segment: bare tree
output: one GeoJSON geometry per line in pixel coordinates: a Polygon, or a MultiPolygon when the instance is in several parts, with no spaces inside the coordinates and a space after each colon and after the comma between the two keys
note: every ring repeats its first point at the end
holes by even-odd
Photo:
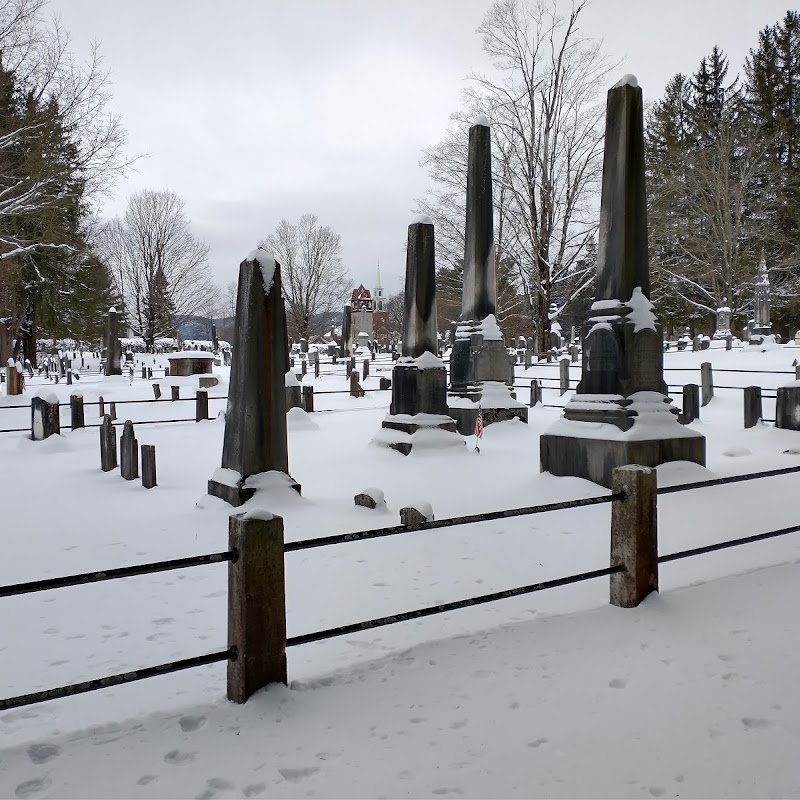
{"type": "Polygon", "coordinates": [[[316,214],[304,214],[296,224],[281,220],[274,232],[266,237],[260,244],[273,253],[281,268],[281,278],[287,312],[287,323],[290,338],[307,338],[322,333],[332,314],[340,310],[348,294],[350,280],[346,267],[342,264],[340,236],[327,226],[320,226],[316,214]]]}
{"type": "Polygon", "coordinates": [[[238,286],[237,281],[230,281],[225,287],[223,295],[223,309],[225,317],[235,317],[238,286]]]}
{"type": "Polygon", "coordinates": [[[550,322],[591,286],[594,274],[590,269],[579,277],[581,256],[597,230],[597,197],[601,178],[604,105],[597,100],[612,66],[602,54],[600,42],[584,37],[578,23],[587,1],[574,2],[567,16],[558,16],[555,2],[531,4],[525,0],[496,0],[477,30],[500,78],[471,74],[472,85],[465,93],[465,112],[453,116],[453,123],[445,141],[425,150],[422,162],[444,189],[421,205],[438,222],[437,236],[457,254],[459,237],[463,237],[463,203],[461,186],[465,186],[467,122],[477,108],[487,113],[492,121],[494,190],[496,213],[497,258],[514,260],[536,325],[539,347],[545,350],[550,322]],[[555,317],[547,311],[556,302],[555,317]]]}
{"type": "Polygon", "coordinates": [[[129,199],[125,216],[109,222],[98,237],[98,249],[112,273],[118,293],[123,299],[127,323],[135,334],[143,337],[148,348],[153,348],[156,338],[170,334],[177,318],[208,310],[215,288],[210,276],[207,258],[210,247],[194,236],[184,210],[185,202],[172,191],[146,191],[134,195],[129,199]]]}

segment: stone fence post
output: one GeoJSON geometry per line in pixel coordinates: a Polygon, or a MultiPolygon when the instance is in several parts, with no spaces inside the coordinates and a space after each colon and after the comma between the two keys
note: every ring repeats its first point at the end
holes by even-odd
{"type": "Polygon", "coordinates": [[[703,362],[701,365],[701,380],[702,402],[702,406],[706,406],[713,399],[714,395],[713,377],[712,364],[709,362],[703,362]]]}
{"type": "Polygon", "coordinates": [[[118,466],[117,457],[117,445],[116,441],[115,428],[109,415],[105,415],[102,423],[99,429],[100,435],[101,470],[105,472],[114,470],[118,466]]]}
{"type": "Polygon", "coordinates": [[[180,387],[176,385],[171,385],[171,400],[176,401],[180,400],[180,387]]]}
{"type": "Polygon", "coordinates": [[[311,385],[306,385],[302,387],[302,408],[306,413],[310,413],[314,412],[314,387],[311,385]]]}
{"type": "Polygon", "coordinates": [[[229,549],[239,554],[236,560],[229,563],[228,576],[228,645],[236,648],[237,657],[227,663],[227,698],[238,703],[244,703],[252,694],[270,683],[287,683],[284,548],[283,518],[257,511],[229,516],[229,549]]]}
{"type": "Polygon", "coordinates": [[[612,493],[625,493],[625,500],[617,500],[612,503],[611,536],[611,566],[620,565],[625,566],[625,571],[610,575],[610,601],[612,605],[627,608],[637,607],[650,592],[658,591],[657,500],[657,476],[656,469],[634,465],[628,465],[612,470],[612,493]]]}
{"type": "Polygon", "coordinates": [[[362,377],[364,381],[369,377],[370,371],[370,363],[369,359],[364,359],[363,364],[362,373],[362,377]]]}
{"type": "Polygon", "coordinates": [[[538,379],[533,379],[531,383],[530,392],[530,399],[529,406],[533,407],[542,402],[542,389],[541,384],[538,379]]]}

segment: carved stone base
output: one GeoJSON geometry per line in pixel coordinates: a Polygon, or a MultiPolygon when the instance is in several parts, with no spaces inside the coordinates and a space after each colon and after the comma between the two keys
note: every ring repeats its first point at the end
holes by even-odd
{"type": "MultiPolygon", "coordinates": [[[[245,479],[240,480],[237,485],[227,484],[211,479],[208,482],[208,494],[219,498],[235,507],[241,506],[253,497],[258,489],[244,486],[245,479]]],[[[300,494],[301,492],[301,485],[293,482],[291,487],[300,494]]]]}
{"type": "MultiPolygon", "coordinates": [[[[484,428],[496,422],[518,419],[522,422],[528,424],[528,408],[523,406],[511,408],[481,408],[484,428]]],[[[468,408],[450,407],[449,414],[456,421],[459,433],[465,436],[474,435],[479,408],[468,408]]]]}
{"type": "MultiPolygon", "coordinates": [[[[382,430],[373,441],[396,450],[404,455],[408,455],[414,446],[417,433],[427,431],[440,431],[448,436],[440,437],[441,443],[446,446],[464,443],[458,435],[456,421],[447,415],[435,415],[421,414],[412,416],[406,415],[393,415],[389,414],[382,423],[382,430]]],[[[425,445],[436,446],[433,442],[428,441],[425,445]]]]}
{"type": "Polygon", "coordinates": [[[542,472],[549,472],[553,475],[584,478],[611,489],[613,468],[631,464],[653,467],[672,461],[687,461],[706,466],[706,438],[699,434],[674,438],[649,440],[585,438],[550,434],[543,434],[540,438],[540,467],[542,472]]]}

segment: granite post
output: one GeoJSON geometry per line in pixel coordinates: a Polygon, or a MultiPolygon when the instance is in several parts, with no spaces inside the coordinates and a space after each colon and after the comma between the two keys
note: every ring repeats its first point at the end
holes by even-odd
{"type": "Polygon", "coordinates": [[[209,401],[207,389],[198,389],[196,393],[196,423],[204,420],[208,420],[208,403],[209,401]]]}
{"type": "Polygon", "coordinates": [[[762,394],[761,387],[757,386],[744,387],[744,429],[755,427],[762,418],[762,394]]]}
{"type": "Polygon", "coordinates": [[[701,379],[702,401],[702,406],[708,405],[714,396],[713,373],[712,364],[709,362],[703,362],[701,365],[701,379]]]}
{"type": "Polygon", "coordinates": [[[274,470],[289,475],[287,439],[285,379],[288,370],[288,342],[284,304],[282,298],[280,266],[268,252],[259,248],[240,264],[233,346],[234,357],[231,370],[221,465],[208,484],[208,492],[235,506],[241,505],[253,496],[256,489],[248,485],[248,478],[274,470]]]}
{"type": "Polygon", "coordinates": [[[85,418],[84,411],[83,396],[79,394],[72,394],[70,398],[70,406],[71,430],[74,430],[85,427],[85,418]]]}
{"type": "Polygon", "coordinates": [[[582,477],[610,488],[613,469],[630,463],[651,467],[678,459],[705,465],[705,437],[680,425],[663,377],[663,333],[649,298],[650,290],[642,91],[633,75],[627,75],[608,91],[595,299],[581,335],[582,344],[581,379],[560,420],[540,437],[540,467],[554,475],[582,477]],[[606,438],[596,438],[584,423],[607,423],[614,427],[606,438]]]}
{"type": "Polygon", "coordinates": [[[157,485],[156,462],[156,454],[154,445],[141,445],[141,466],[142,472],[141,479],[143,488],[153,488],[157,485]]]}

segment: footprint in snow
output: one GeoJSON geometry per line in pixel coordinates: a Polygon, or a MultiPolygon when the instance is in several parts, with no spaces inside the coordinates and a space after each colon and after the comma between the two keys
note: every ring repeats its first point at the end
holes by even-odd
{"type": "Polygon", "coordinates": [[[34,797],[41,792],[49,787],[50,783],[50,779],[45,777],[28,780],[18,785],[15,790],[15,797],[24,800],[28,798],[34,797]]]}
{"type": "Polygon", "coordinates": [[[624,679],[614,679],[609,682],[608,687],[618,689],[623,689],[626,687],[627,683],[624,679]]]}
{"type": "Polygon", "coordinates": [[[263,792],[266,788],[266,784],[262,783],[258,783],[256,784],[250,784],[244,787],[242,791],[244,797],[247,798],[255,797],[263,792]]]}
{"type": "Polygon", "coordinates": [[[722,455],[729,457],[740,457],[752,455],[750,450],[744,447],[731,447],[724,451],[723,451],[722,455]]]}
{"type": "Polygon", "coordinates": [[[196,796],[196,800],[211,800],[217,796],[217,792],[226,792],[235,788],[234,784],[224,779],[218,778],[212,778],[207,781],[207,787],[204,792],[196,796]]]}
{"type": "Polygon", "coordinates": [[[293,782],[298,782],[320,771],[320,767],[307,767],[303,768],[279,768],[278,771],[285,780],[293,782]]]}
{"type": "Polygon", "coordinates": [[[432,794],[439,796],[444,796],[453,794],[458,795],[462,794],[462,790],[457,787],[440,787],[432,790],[432,794]]]}
{"type": "Polygon", "coordinates": [[[203,726],[207,719],[207,717],[202,715],[185,715],[180,717],[178,721],[181,730],[185,732],[191,732],[196,730],[203,726]]]}
{"type": "Polygon", "coordinates": [[[748,730],[752,730],[765,729],[774,727],[774,723],[770,720],[761,718],[754,718],[746,717],[741,720],[744,727],[748,730]]]}
{"type": "Polygon", "coordinates": [[[158,780],[158,776],[154,775],[148,775],[144,775],[139,778],[136,783],[137,785],[144,786],[154,782],[154,781],[158,780]]]}
{"type": "Polygon", "coordinates": [[[40,744],[35,744],[30,746],[27,751],[29,757],[32,763],[37,764],[45,763],[58,756],[60,752],[60,748],[56,745],[45,743],[40,744]]]}
{"type": "Polygon", "coordinates": [[[177,765],[182,765],[190,763],[194,761],[196,756],[196,752],[183,752],[177,749],[175,749],[166,753],[163,760],[168,764],[177,765]]]}
{"type": "Polygon", "coordinates": [[[648,790],[649,794],[653,797],[658,798],[662,797],[666,791],[664,787],[649,787],[648,790]]]}
{"type": "Polygon", "coordinates": [[[547,743],[549,741],[546,737],[542,737],[532,741],[528,743],[527,747],[533,748],[537,748],[543,744],[547,743]]]}

